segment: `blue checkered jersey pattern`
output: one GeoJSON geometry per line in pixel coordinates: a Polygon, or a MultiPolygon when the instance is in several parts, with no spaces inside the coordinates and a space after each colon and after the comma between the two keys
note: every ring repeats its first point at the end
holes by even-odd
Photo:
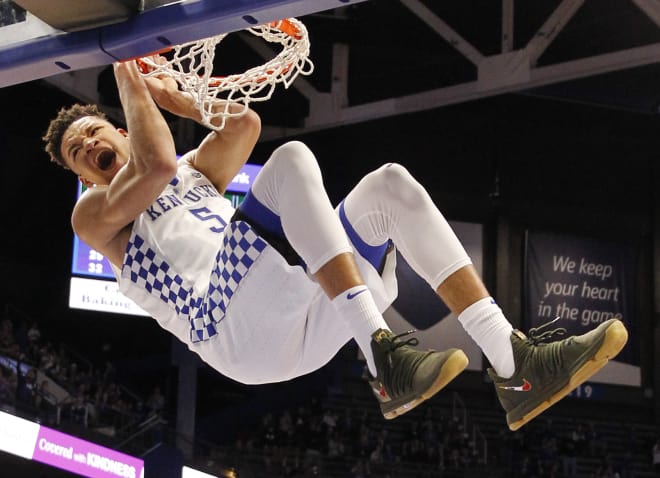
{"type": "Polygon", "coordinates": [[[139,235],[134,234],[129,242],[126,253],[124,267],[130,271],[129,277],[131,282],[144,289],[174,309],[179,318],[190,322],[190,338],[193,343],[207,340],[217,334],[216,326],[225,316],[230,300],[267,244],[248,224],[242,221],[230,222],[225,229],[222,245],[216,257],[216,264],[212,271],[207,292],[202,296],[195,294],[193,286],[174,271],[166,261],[159,258],[156,252],[139,235]]]}

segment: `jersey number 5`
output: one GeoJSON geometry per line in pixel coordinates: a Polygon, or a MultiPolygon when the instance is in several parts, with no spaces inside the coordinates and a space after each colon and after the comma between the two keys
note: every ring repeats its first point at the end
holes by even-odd
{"type": "Polygon", "coordinates": [[[202,221],[215,221],[220,225],[211,225],[209,228],[212,232],[217,233],[223,232],[227,224],[222,217],[218,215],[213,213],[206,207],[200,207],[202,208],[188,209],[194,216],[202,221]]]}

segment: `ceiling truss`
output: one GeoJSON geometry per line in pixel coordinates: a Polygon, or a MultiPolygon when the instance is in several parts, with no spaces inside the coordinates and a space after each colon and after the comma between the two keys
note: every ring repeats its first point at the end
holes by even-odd
{"type": "MultiPolygon", "coordinates": [[[[524,47],[514,50],[514,0],[502,0],[501,36],[501,52],[487,57],[420,0],[398,0],[409,10],[477,68],[477,76],[475,80],[403,96],[389,98],[362,104],[351,105],[348,96],[350,46],[339,43],[333,45],[330,92],[319,92],[307,79],[299,77],[293,85],[309,102],[309,113],[301,127],[293,128],[264,125],[262,139],[266,140],[279,138],[387,117],[417,112],[500,94],[526,90],[542,86],[660,62],[660,42],[646,45],[544,66],[537,65],[539,59],[582,6],[586,0],[562,0],[524,47]]],[[[99,102],[96,79],[102,68],[76,71],[47,79],[50,83],[85,102],[99,102]]],[[[660,2],[653,0],[629,0],[657,25],[660,26],[660,2]]],[[[274,53],[268,45],[248,33],[240,37],[265,60],[271,59],[274,53]]],[[[121,110],[106,111],[113,119],[121,120],[121,110]]]]}

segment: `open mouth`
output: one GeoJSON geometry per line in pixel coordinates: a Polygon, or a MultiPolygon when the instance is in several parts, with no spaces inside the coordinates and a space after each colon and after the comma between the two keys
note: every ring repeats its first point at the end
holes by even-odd
{"type": "Polygon", "coordinates": [[[109,150],[104,150],[97,156],[96,161],[97,166],[103,171],[109,170],[113,164],[116,157],[116,152],[109,150]]]}

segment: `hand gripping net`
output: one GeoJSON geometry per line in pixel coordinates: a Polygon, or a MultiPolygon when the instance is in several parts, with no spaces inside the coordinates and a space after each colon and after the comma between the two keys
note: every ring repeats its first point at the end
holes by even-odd
{"type": "Polygon", "coordinates": [[[201,123],[208,128],[218,131],[223,130],[227,118],[240,116],[246,113],[250,102],[266,101],[271,98],[276,85],[282,83],[287,89],[299,74],[308,75],[313,71],[313,64],[308,58],[310,46],[306,27],[294,17],[263,25],[251,27],[247,31],[269,42],[282,44],[282,51],[267,63],[250,69],[240,74],[234,74],[223,77],[212,76],[213,64],[216,46],[224,39],[227,34],[220,35],[174,46],[160,60],[161,65],[148,56],[136,60],[144,76],[169,76],[177,81],[181,90],[191,95],[201,115],[201,123]]]}

